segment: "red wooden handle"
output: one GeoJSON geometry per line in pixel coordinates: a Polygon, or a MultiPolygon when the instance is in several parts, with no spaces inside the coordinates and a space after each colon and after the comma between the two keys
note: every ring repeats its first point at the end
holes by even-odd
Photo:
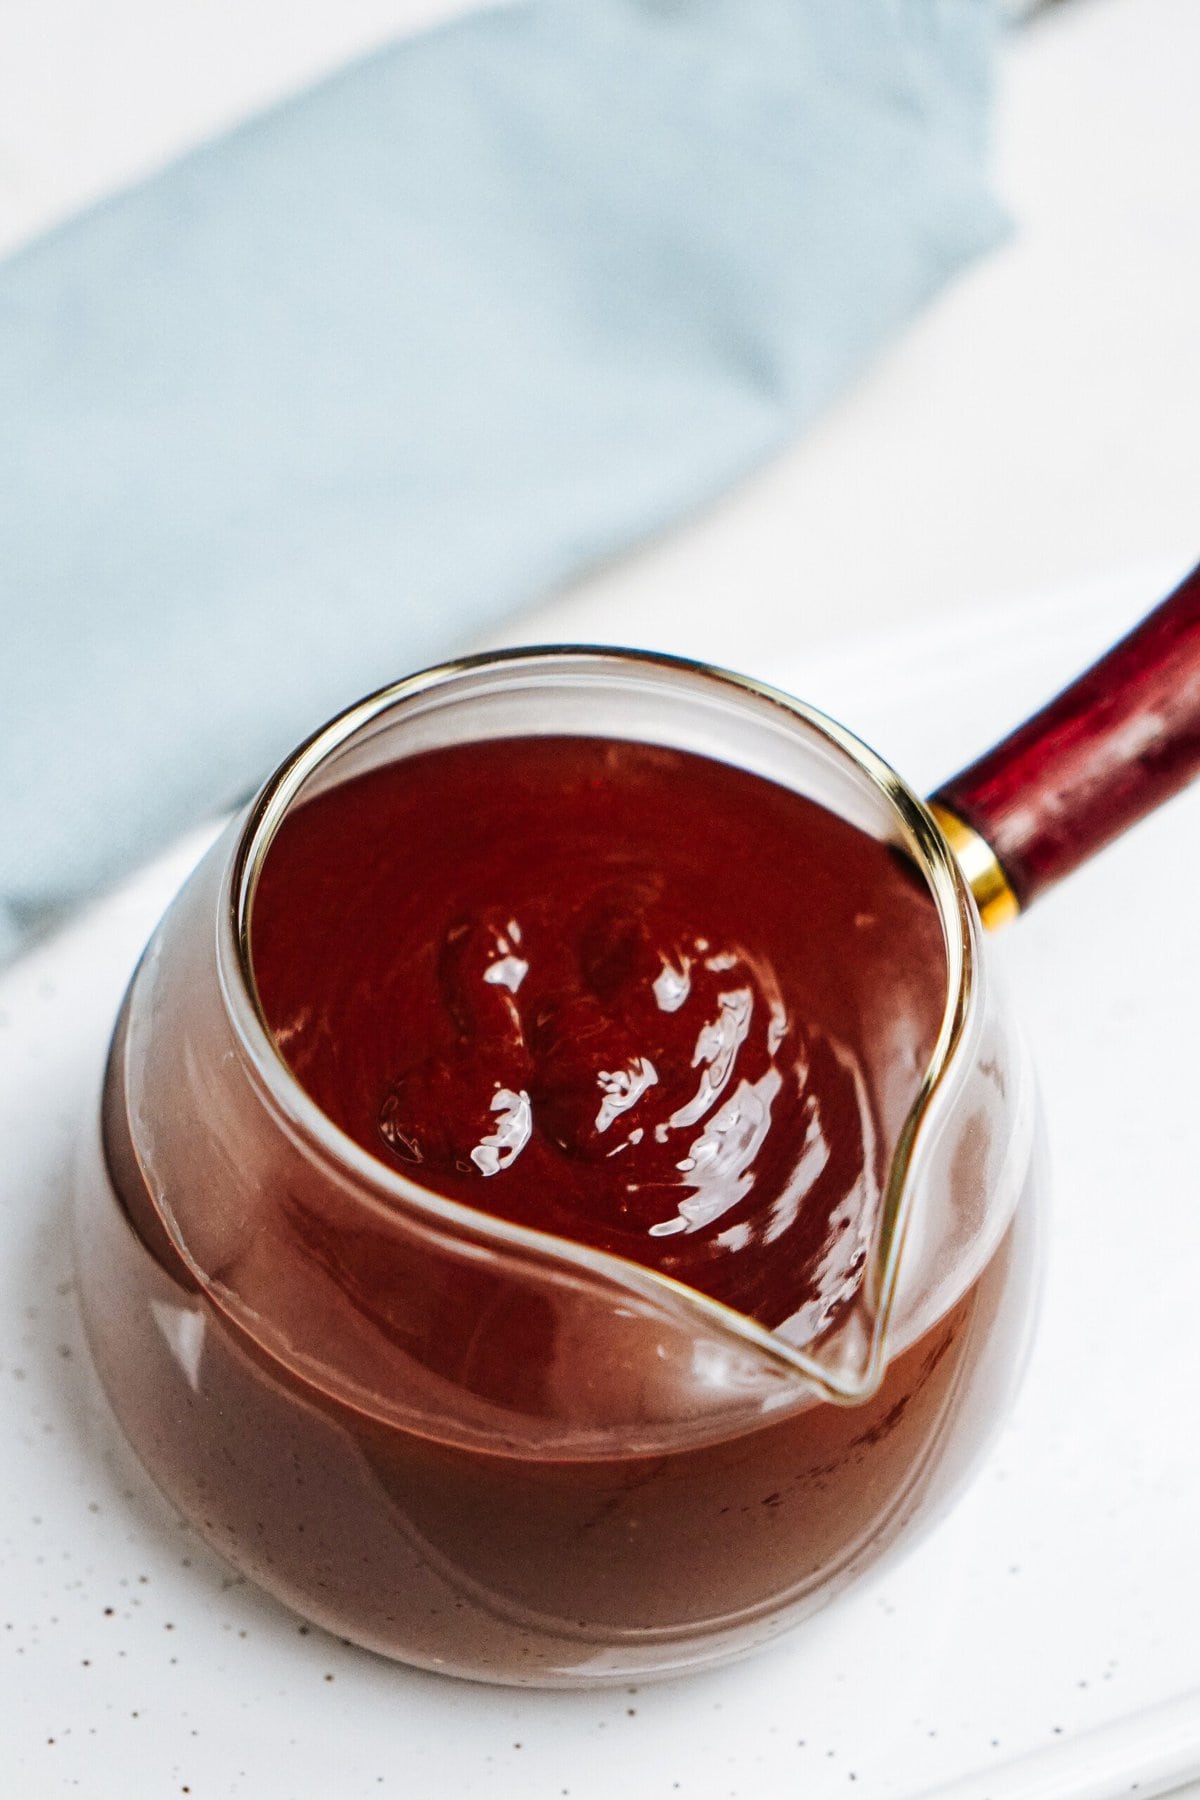
{"type": "Polygon", "coordinates": [[[1055,699],[995,747],[940,788],[932,799],[962,819],[992,847],[1022,908],[1200,773],[1200,571],[1198,567],[1166,601],[1055,699]]]}

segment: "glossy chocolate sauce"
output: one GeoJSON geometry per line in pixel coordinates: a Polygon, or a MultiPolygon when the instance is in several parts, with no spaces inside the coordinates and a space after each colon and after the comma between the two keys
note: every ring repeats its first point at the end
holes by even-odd
{"type": "MultiPolygon", "coordinates": [[[[201,872],[151,959],[156,998],[132,1062],[119,1036],[104,1098],[108,1187],[97,1181],[85,1209],[89,1330],[108,1390],[152,1475],[228,1559],[308,1616],[387,1655],[491,1680],[563,1683],[690,1666],[744,1650],[816,1607],[892,1540],[930,1497],[944,1446],[981,1435],[969,1398],[1012,1284],[1011,1241],[943,1317],[895,1355],[871,1400],[844,1408],[799,1385],[777,1410],[691,1425],[669,1397],[689,1392],[690,1344],[669,1329],[521,1282],[511,1266],[476,1253],[449,1276],[433,1245],[395,1240],[385,1213],[331,1188],[320,1166],[251,1110],[242,1085],[201,1117],[178,1102],[189,1081],[214,1092],[237,1059],[215,1000],[202,1008],[215,881],[201,872]],[[275,1353],[254,1320],[271,1318],[283,1342],[329,1345],[354,1378],[340,1393],[309,1354],[275,1353]],[[175,1247],[181,1236],[214,1278],[201,1288],[175,1247]],[[234,1170],[252,1199],[223,1203],[234,1170]]],[[[252,957],[263,1008],[284,1057],[317,1104],[374,1157],[454,1200],[659,1269],[805,1343],[845,1306],[859,1280],[888,1159],[926,1064],[946,996],[942,939],[929,894],[898,855],[829,812],[766,780],[675,749],[559,737],[478,743],[427,752],[346,780],[294,809],[270,847],[253,908],[252,957]]]]}
{"type": "Polygon", "coordinates": [[[801,1339],[857,1289],[888,1153],[863,1028],[876,1029],[877,995],[863,1015],[863,973],[905,938],[905,969],[889,971],[894,996],[885,1054],[912,1076],[927,1064],[945,998],[941,931],[925,886],[893,851],[814,803],[741,770],[672,749],[585,738],[527,738],[445,748],[363,775],[297,809],[275,837],[254,904],[254,965],[264,1013],[292,1070],[324,1111],[364,1147],[432,1189],[491,1213],[642,1262],[801,1339]]]}

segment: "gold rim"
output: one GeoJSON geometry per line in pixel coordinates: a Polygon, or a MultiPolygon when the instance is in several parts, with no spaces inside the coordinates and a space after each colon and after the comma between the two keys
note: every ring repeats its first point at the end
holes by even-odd
{"type": "Polygon", "coordinates": [[[657,1299],[682,1300],[707,1320],[807,1378],[831,1400],[858,1404],[876,1392],[885,1370],[887,1336],[911,1209],[909,1172],[925,1119],[955,1060],[975,994],[974,909],[964,874],[930,809],[887,763],[845,727],[780,689],[719,667],[661,653],[588,645],[547,645],[483,653],[419,671],[355,703],[310,736],[270,777],[251,806],[232,861],[223,919],[231,935],[241,987],[227,994],[234,1023],[273,1099],[313,1148],[363,1184],[365,1198],[393,1213],[398,1206],[430,1227],[580,1267],[657,1299]],[[301,1087],[274,1040],[259,997],[251,950],[254,896],[273,838],[304,786],[331,755],[373,722],[399,705],[479,670],[554,662],[675,671],[777,706],[843,753],[885,799],[904,827],[938,909],[946,954],[947,1000],[931,1058],[889,1164],[870,1283],[875,1299],[870,1342],[859,1367],[850,1374],[834,1371],[734,1309],[645,1266],[531,1227],[516,1224],[429,1191],[371,1155],[333,1123],[301,1087]]]}
{"type": "Polygon", "coordinates": [[[1016,919],[1020,911],[1020,904],[1001,862],[990,844],[958,815],[938,801],[930,801],[929,809],[954,854],[977,905],[982,924],[990,931],[999,930],[1016,919]]]}

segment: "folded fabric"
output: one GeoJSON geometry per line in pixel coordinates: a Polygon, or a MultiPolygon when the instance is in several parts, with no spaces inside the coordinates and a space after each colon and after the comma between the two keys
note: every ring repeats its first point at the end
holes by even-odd
{"type": "Polygon", "coordinates": [[[714,494],[787,440],[915,309],[1001,229],[982,171],[992,12],[983,0],[540,0],[486,12],[374,55],[38,242],[0,268],[0,932],[10,951],[192,821],[234,801],[306,730],[356,695],[450,650],[470,631],[714,494]]]}

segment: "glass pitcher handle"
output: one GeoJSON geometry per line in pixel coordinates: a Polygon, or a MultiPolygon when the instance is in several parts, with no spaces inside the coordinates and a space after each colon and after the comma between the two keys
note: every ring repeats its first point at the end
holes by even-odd
{"type": "Polygon", "coordinates": [[[1200,774],[1200,570],[1199,566],[1152,613],[1054,699],[984,755],[939,788],[930,802],[976,893],[986,925],[1001,924],[1200,774]]]}

